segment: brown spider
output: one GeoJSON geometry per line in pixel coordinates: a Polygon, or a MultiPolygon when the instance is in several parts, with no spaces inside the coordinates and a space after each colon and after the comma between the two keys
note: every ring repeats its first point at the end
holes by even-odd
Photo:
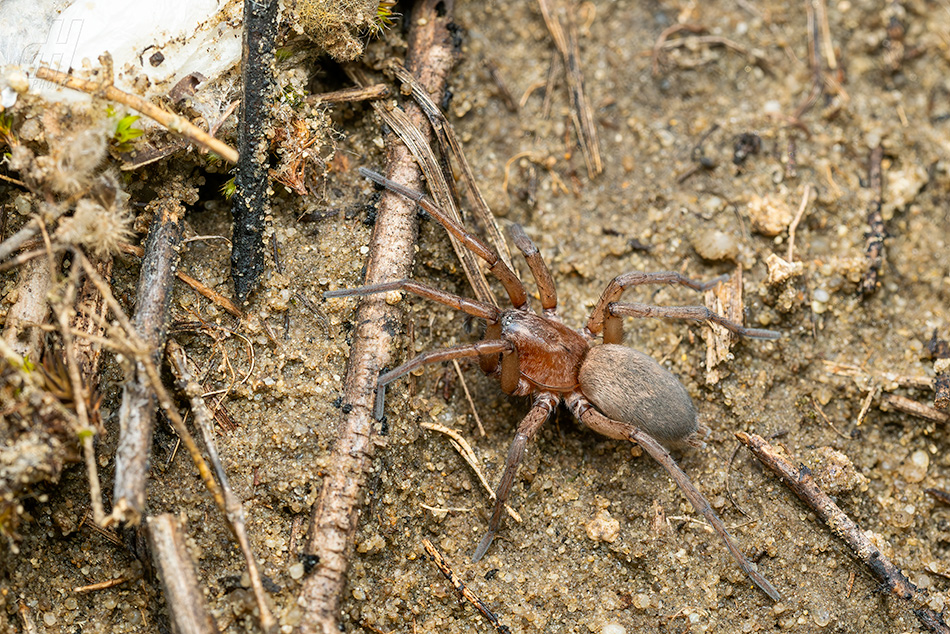
{"type": "Polygon", "coordinates": [[[660,442],[670,445],[687,444],[702,446],[702,434],[708,430],[697,423],[695,409],[683,385],[648,355],[621,345],[623,316],[672,318],[714,322],[742,336],[761,339],[778,339],[780,332],[745,328],[702,306],[664,307],[618,301],[626,288],[646,284],[679,284],[701,292],[728,277],[722,276],[706,283],[695,282],[675,272],[627,273],[614,278],[604,291],[583,329],[578,332],[564,325],[557,314],[557,296],[553,279],[536,246],[517,224],[509,229],[514,242],[524,256],[536,282],[543,310],[540,315],[530,310],[524,285],[492,249],[453,220],[425,196],[363,167],[359,172],[376,183],[418,203],[464,245],[489,264],[489,271],[502,284],[514,308],[502,310],[493,305],[459,296],[407,279],[324,293],[325,298],[359,296],[398,290],[411,292],[487,321],[484,339],[476,343],[424,353],[379,377],[374,414],[378,420],[383,418],[385,386],[423,365],[465,357],[478,357],[482,371],[499,378],[503,392],[514,395],[535,395],[532,407],[518,426],[497,491],[488,531],[473,555],[475,562],[484,555],[501,525],[503,510],[527,444],[562,400],[582,423],[605,436],[637,443],[666,469],[697,511],[713,526],[743,571],[775,602],[782,596],[749,562],[734,543],[717,514],[660,442]],[[603,344],[592,345],[597,336],[602,334],[603,344]]]}

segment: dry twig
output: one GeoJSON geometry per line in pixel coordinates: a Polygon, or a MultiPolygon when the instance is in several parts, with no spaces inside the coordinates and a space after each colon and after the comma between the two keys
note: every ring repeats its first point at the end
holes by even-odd
{"type": "Polygon", "coordinates": [[[499,619],[489,607],[469,589],[454,573],[441,554],[428,539],[424,539],[422,543],[426,551],[445,578],[450,582],[458,594],[468,601],[486,618],[496,631],[502,634],[510,634],[510,629],[501,623],[499,619]]]}
{"type": "Polygon", "coordinates": [[[905,577],[898,567],[880,552],[855,522],[842,511],[827,494],[818,487],[808,469],[802,465],[796,467],[782,456],[766,441],[758,435],[737,432],[736,437],[751,450],[758,459],[780,477],[802,501],[816,513],[835,535],[847,543],[856,557],[870,568],[892,594],[913,604],[918,619],[933,632],[944,634],[950,632],[939,614],[927,607],[928,593],[919,589],[905,577]]]}
{"type": "Polygon", "coordinates": [[[265,251],[263,237],[266,216],[270,213],[268,154],[272,103],[276,86],[274,53],[277,30],[277,0],[245,0],[242,63],[242,104],[239,112],[238,131],[238,144],[239,158],[235,180],[235,194],[232,199],[233,229],[231,263],[231,273],[238,301],[243,303],[263,272],[265,251]]]}
{"type": "MultiPolygon", "coordinates": [[[[175,274],[177,278],[189,286],[195,291],[235,316],[241,318],[245,314],[232,301],[200,281],[185,273],[177,270],[175,274]]],[[[139,258],[143,258],[145,253],[144,249],[138,246],[125,243],[120,243],[119,248],[122,252],[139,258]]]]}
{"type": "Polygon", "coordinates": [[[337,103],[363,101],[370,101],[387,98],[391,95],[391,89],[385,84],[376,84],[364,87],[358,87],[323,93],[310,95],[304,98],[304,102],[310,104],[337,103]]]}
{"type": "Polygon", "coordinates": [[[175,630],[181,634],[216,634],[218,629],[207,607],[204,593],[198,584],[194,565],[186,547],[184,529],[180,521],[171,514],[163,514],[156,517],[149,517],[147,521],[149,543],[153,561],[160,575],[168,609],[175,630]]]}
{"type": "MultiPolygon", "coordinates": [[[[137,290],[135,329],[153,363],[160,359],[165,337],[167,316],[171,298],[171,283],[178,260],[178,251],[184,228],[184,209],[180,202],[171,198],[166,198],[159,204],[149,232],[137,290]]],[[[113,517],[123,523],[138,524],[145,505],[145,492],[155,413],[155,395],[149,384],[149,378],[141,362],[137,360],[134,374],[123,386],[122,402],[119,413],[120,433],[116,455],[113,517]]]]}
{"type": "MultiPolygon", "coordinates": [[[[298,630],[303,634],[337,634],[338,611],[358,520],[359,501],[376,442],[372,412],[378,373],[390,361],[391,327],[399,318],[399,310],[376,296],[362,298],[355,321],[357,327],[350,353],[344,388],[344,401],[351,407],[341,422],[318,503],[314,506],[306,549],[307,554],[319,557],[319,562],[304,580],[297,601],[304,614],[298,630]]],[[[366,267],[365,284],[408,278],[416,233],[415,204],[388,192],[381,198],[366,267]]],[[[409,44],[409,68],[431,94],[442,95],[447,74],[454,63],[455,55],[448,28],[453,19],[453,3],[445,0],[427,0],[415,9],[409,44]]],[[[387,177],[410,187],[419,187],[420,173],[410,153],[402,144],[390,144],[387,177]]],[[[417,127],[424,122],[424,114],[411,104],[405,109],[417,127]]]]}
{"type": "Polygon", "coordinates": [[[950,424],[950,413],[945,412],[903,396],[895,394],[885,394],[882,398],[881,408],[890,407],[902,412],[941,424],[950,424]]]}
{"type": "Polygon", "coordinates": [[[140,97],[122,91],[111,85],[104,86],[98,82],[78,78],[50,68],[41,67],[36,69],[35,76],[39,79],[47,80],[62,86],[123,104],[149,117],[169,130],[180,134],[208,150],[214,152],[230,163],[238,163],[238,152],[226,144],[216,139],[194,125],[184,117],[170,113],[140,97]]]}

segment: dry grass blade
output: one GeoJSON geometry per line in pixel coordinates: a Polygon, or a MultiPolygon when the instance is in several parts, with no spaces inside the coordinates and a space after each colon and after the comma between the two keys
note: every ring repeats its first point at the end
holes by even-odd
{"type": "MultiPolygon", "coordinates": [[[[488,493],[491,499],[495,500],[495,493],[488,481],[481,468],[477,457],[468,442],[459,434],[453,430],[437,424],[431,423],[420,423],[420,426],[426,429],[444,434],[450,438],[450,442],[466,462],[472,468],[482,485],[488,493]]],[[[506,504],[505,508],[509,516],[519,523],[523,522],[519,514],[506,504]]]]}
{"type": "MultiPolygon", "coordinates": [[[[402,110],[387,108],[375,101],[372,106],[383,121],[392,128],[416,159],[426,179],[436,205],[442,209],[455,221],[461,222],[461,217],[445,175],[428,142],[419,129],[402,110]]],[[[479,300],[497,305],[497,301],[475,256],[460,244],[454,236],[449,235],[450,240],[476,296],[479,300]]],[[[360,71],[351,70],[351,74],[358,83],[366,83],[360,71]]]]}
{"type": "Polygon", "coordinates": [[[559,19],[552,12],[547,0],[538,0],[545,23],[564,62],[571,103],[571,115],[584,156],[590,178],[593,179],[603,171],[603,166],[598,135],[594,123],[592,111],[585,92],[583,76],[580,66],[576,28],[572,14],[568,11],[568,30],[566,35],[559,19]]]}
{"type": "Polygon", "coordinates": [[[512,267],[510,251],[495,218],[483,196],[475,178],[474,173],[466,157],[453,127],[444,114],[421,85],[409,71],[400,64],[396,63],[390,66],[399,80],[405,83],[411,88],[414,99],[426,114],[443,146],[447,146],[460,168],[463,179],[467,186],[467,193],[474,212],[479,221],[484,228],[489,242],[508,266],[512,267]]]}
{"type": "Polygon", "coordinates": [[[452,362],[466,398],[469,404],[471,409],[481,436],[486,436],[486,433],[476,407],[467,386],[467,384],[458,361],[454,358],[452,362]]]}
{"type": "Polygon", "coordinates": [[[155,567],[159,571],[170,616],[176,631],[182,634],[217,634],[217,627],[206,604],[204,593],[198,584],[195,568],[188,551],[184,528],[179,520],[171,514],[163,514],[147,519],[150,550],[155,567]]]}

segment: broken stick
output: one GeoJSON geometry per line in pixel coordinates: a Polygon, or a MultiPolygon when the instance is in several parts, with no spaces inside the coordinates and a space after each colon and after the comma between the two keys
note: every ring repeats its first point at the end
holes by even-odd
{"type": "Polygon", "coordinates": [[[147,521],[149,542],[152,559],[161,578],[167,607],[175,630],[181,634],[217,634],[218,629],[207,607],[204,593],[198,584],[194,565],[187,549],[182,523],[172,514],[163,514],[156,517],[149,517],[147,521]]]}
{"type": "MultiPolygon", "coordinates": [[[[171,298],[172,283],[179,256],[179,248],[183,234],[185,209],[177,199],[168,197],[160,200],[147,240],[137,291],[136,312],[134,318],[135,331],[149,349],[152,360],[157,363],[164,345],[167,316],[171,298]]],[[[143,364],[137,360],[133,377],[125,383],[119,415],[120,433],[116,456],[113,517],[123,523],[138,524],[145,505],[145,490],[156,408],[156,398],[143,364]]]]}
{"type": "Polygon", "coordinates": [[[242,69],[243,92],[238,124],[238,147],[239,157],[233,200],[233,224],[231,272],[238,301],[243,303],[256,285],[264,267],[264,245],[263,236],[266,217],[270,210],[268,155],[269,144],[270,110],[274,99],[275,83],[274,53],[277,30],[277,0],[245,0],[242,69]]]}

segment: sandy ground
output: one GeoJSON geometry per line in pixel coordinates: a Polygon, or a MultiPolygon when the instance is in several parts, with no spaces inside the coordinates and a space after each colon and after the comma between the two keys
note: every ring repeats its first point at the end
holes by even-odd
{"type": "MultiPolygon", "coordinates": [[[[490,205],[502,220],[523,224],[553,270],[566,323],[580,327],[608,280],[627,270],[676,270],[701,280],[743,268],[746,323],[783,331],[778,342],[739,341],[710,384],[701,327],[682,323],[628,320],[628,343],[654,356],[682,379],[711,432],[706,449],[677,452],[681,465],[717,509],[744,550],[785,597],[778,605],[754,589],[659,465],[581,427],[562,409],[530,448],[511,496],[522,523],[509,521],[484,560],[472,565],[470,555],[487,526],[488,495],[445,437],[419,426],[428,421],[456,429],[470,441],[494,485],[526,401],[507,398],[472,365],[462,369],[487,435],[481,437],[454,370],[436,365],[389,390],[389,432],[376,455],[344,604],[346,632],[486,632],[492,629],[424,557],[421,539],[432,540],[465,583],[515,632],[917,632],[920,626],[908,606],[880,592],[878,583],[788,490],[737,445],[736,429],[769,436],[825,479],[839,503],[943,610],[948,588],[949,511],[924,491],[949,488],[946,427],[873,405],[858,426],[868,381],[829,373],[826,361],[859,366],[887,392],[896,389],[890,375],[933,376],[925,345],[935,328],[944,338],[950,328],[948,125],[950,8],[923,1],[873,7],[842,1],[826,8],[836,64],[818,101],[791,127],[788,120],[813,89],[804,4],[586,2],[578,15],[581,61],[603,151],[604,173],[592,180],[572,139],[566,86],[558,81],[544,117],[544,86],[554,52],[538,9],[530,3],[459,3],[464,54],[450,81],[453,98],[448,108],[490,205]],[[865,265],[868,154],[884,145],[884,214],[889,235],[881,287],[867,299],[856,290],[865,265]],[[695,41],[661,53],[654,76],[649,52],[662,30],[675,23],[697,24],[759,56],[695,41]],[[787,257],[787,226],[808,184],[813,193],[797,232],[794,254],[804,271],[785,282],[768,283],[767,256],[787,257]],[[508,110],[486,68],[493,63],[516,100],[536,86],[517,113],[508,110]],[[733,147],[743,133],[759,136],[762,150],[735,166],[733,147]],[[904,58],[886,40],[889,15],[902,7],[904,58]],[[703,156],[710,165],[684,178],[703,156]]],[[[359,284],[376,191],[354,173],[357,165],[381,167],[380,132],[369,108],[355,104],[335,111],[336,153],[322,197],[302,198],[279,192],[273,218],[283,273],[270,264],[249,321],[242,325],[184,288],[177,291],[173,309],[176,321],[203,320],[238,329],[253,344],[253,367],[244,341],[221,330],[175,334],[205,369],[208,386],[233,386],[225,406],[238,428],[219,437],[219,448],[249,517],[249,529],[282,624],[299,621],[300,548],[336,424],[355,301],[321,301],[321,292],[359,284]],[[327,331],[294,297],[298,291],[320,305],[329,318],[327,331]],[[301,213],[330,211],[337,215],[301,223],[301,213]]],[[[25,632],[16,607],[25,603],[39,632],[168,632],[161,591],[127,552],[79,523],[88,503],[84,471],[73,466],[59,482],[26,501],[18,555],[6,553],[1,581],[8,627],[25,632]],[[138,578],[110,589],[75,595],[73,587],[124,576],[138,578]]],[[[201,579],[222,632],[253,631],[252,601],[240,556],[190,464],[163,420],[156,435],[148,510],[185,516],[201,579]]],[[[409,298],[399,355],[476,340],[478,327],[451,310],[409,298]]],[[[471,293],[440,227],[423,220],[414,277],[458,294],[471,293]]],[[[183,269],[228,293],[227,252],[221,241],[189,243],[183,269]]],[[[110,434],[98,447],[106,489],[110,490],[121,370],[108,359],[101,390],[110,434]]],[[[188,218],[196,234],[228,234],[227,206],[213,200],[188,218]]],[[[663,288],[630,299],[664,305],[701,303],[691,291],[663,288]]],[[[398,27],[369,49],[370,59],[403,54],[398,27]]],[[[138,265],[117,263],[116,287],[133,290],[138,265]]],[[[328,68],[316,88],[338,88],[337,72],[328,68]]],[[[929,403],[932,393],[897,388],[897,393],[929,403]]],[[[165,177],[157,168],[141,176],[148,183],[165,177]]]]}

